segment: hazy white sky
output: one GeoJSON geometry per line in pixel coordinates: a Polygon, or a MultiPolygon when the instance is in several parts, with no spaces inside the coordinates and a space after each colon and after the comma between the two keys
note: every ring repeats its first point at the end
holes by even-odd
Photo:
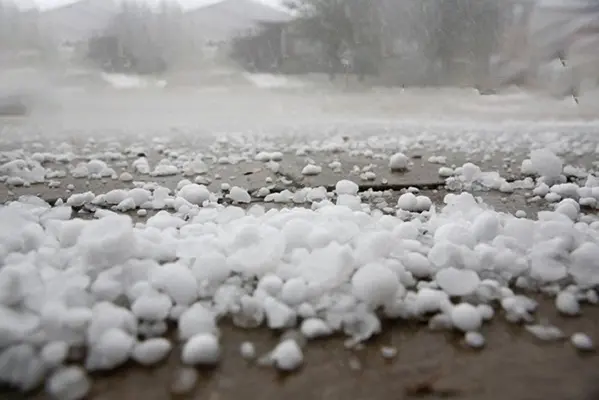
{"type": "MultiPolygon", "coordinates": [[[[66,5],[75,2],[79,0],[18,0],[19,5],[28,4],[24,7],[29,9],[29,4],[33,4],[42,9],[49,9],[66,5]]],[[[193,8],[201,6],[220,2],[221,0],[166,0],[169,1],[175,1],[180,3],[185,8],[193,8]]],[[[279,8],[283,4],[283,0],[254,0],[256,1],[279,8]]],[[[137,0],[150,3],[151,4],[157,4],[161,2],[161,0],[137,0]]]]}

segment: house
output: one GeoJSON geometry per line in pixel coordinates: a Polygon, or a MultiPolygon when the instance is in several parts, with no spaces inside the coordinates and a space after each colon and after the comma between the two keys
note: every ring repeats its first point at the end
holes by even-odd
{"type": "Polygon", "coordinates": [[[108,26],[114,17],[119,11],[119,6],[115,1],[109,0],[81,0],[75,1],[71,1],[57,7],[49,8],[42,8],[39,17],[38,24],[40,32],[43,32],[48,39],[50,39],[53,45],[58,46],[85,42],[91,38],[105,31],[108,26]]]}
{"type": "Polygon", "coordinates": [[[183,17],[183,23],[189,32],[193,32],[192,36],[199,38],[206,43],[226,43],[239,36],[253,33],[262,28],[261,23],[279,23],[288,21],[292,18],[290,14],[254,0],[222,0],[215,3],[193,9],[188,9],[183,17]]]}

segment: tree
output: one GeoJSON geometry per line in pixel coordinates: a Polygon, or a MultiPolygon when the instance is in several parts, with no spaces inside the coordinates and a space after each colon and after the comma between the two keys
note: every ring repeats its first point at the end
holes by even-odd
{"type": "Polygon", "coordinates": [[[306,38],[321,46],[324,60],[328,67],[332,78],[342,69],[342,58],[351,56],[354,66],[360,76],[377,68],[377,62],[380,58],[381,40],[380,32],[381,22],[377,0],[294,0],[287,5],[298,14],[295,26],[296,31],[306,38]]]}
{"type": "Polygon", "coordinates": [[[163,2],[158,9],[153,9],[144,3],[124,2],[121,10],[113,19],[107,30],[100,36],[92,38],[89,43],[89,58],[99,64],[105,69],[116,72],[130,72],[144,74],[162,73],[178,62],[186,52],[186,36],[181,26],[181,20],[182,10],[173,2],[163,2]]]}

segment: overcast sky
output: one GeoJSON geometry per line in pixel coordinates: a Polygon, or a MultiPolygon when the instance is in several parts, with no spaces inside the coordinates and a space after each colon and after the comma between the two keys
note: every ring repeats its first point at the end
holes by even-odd
{"type": "MultiPolygon", "coordinates": [[[[27,4],[24,8],[29,8],[28,4],[36,4],[40,9],[49,9],[66,5],[75,2],[79,0],[19,0],[16,2],[22,5],[27,4]]],[[[177,1],[185,8],[193,8],[201,6],[220,2],[221,0],[167,0],[170,1],[177,1]]],[[[283,0],[254,0],[256,1],[276,7],[280,8],[283,3],[283,0]]],[[[153,4],[159,4],[162,0],[137,0],[153,4]]]]}

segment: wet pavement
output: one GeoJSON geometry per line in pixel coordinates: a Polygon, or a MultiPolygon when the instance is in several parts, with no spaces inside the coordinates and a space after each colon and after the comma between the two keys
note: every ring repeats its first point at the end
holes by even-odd
{"type": "MultiPolygon", "coordinates": [[[[501,315],[483,329],[488,345],[480,351],[468,349],[461,343],[461,335],[433,332],[418,323],[399,321],[385,326],[384,333],[358,350],[347,350],[341,337],[309,342],[305,349],[305,365],[299,372],[286,376],[244,361],[238,353],[242,341],[253,341],[260,355],[273,348],[281,334],[263,329],[241,330],[224,321],[222,327],[223,362],[213,370],[201,370],[197,386],[191,394],[183,396],[172,394],[173,377],[180,367],[179,348],[174,349],[168,361],[155,368],[144,368],[131,364],[110,373],[93,375],[92,400],[163,399],[178,398],[224,400],[244,398],[271,399],[342,399],[346,400],[387,399],[430,399],[453,398],[462,400],[584,400],[599,399],[599,359],[593,354],[579,354],[566,340],[548,343],[541,342],[518,326],[506,322],[501,315]],[[381,356],[381,346],[394,346],[399,353],[392,360],[381,356]]],[[[75,153],[68,163],[46,162],[45,167],[67,171],[79,162],[111,148],[110,141],[124,158],[107,162],[119,176],[124,170],[133,174],[132,183],[110,178],[96,179],[74,178],[69,174],[53,189],[46,184],[34,184],[28,187],[11,187],[0,183],[0,204],[26,194],[38,195],[49,202],[87,191],[99,194],[118,188],[132,188],[135,181],[154,182],[174,190],[180,180],[187,179],[204,184],[213,192],[218,192],[224,182],[253,192],[267,186],[272,192],[322,186],[330,190],[339,179],[350,179],[359,184],[362,192],[383,191],[385,204],[394,206],[403,190],[414,186],[440,206],[447,191],[438,171],[442,165],[427,161],[432,156],[445,156],[447,166],[460,166],[466,162],[474,162],[485,171],[498,171],[508,179],[519,179],[519,165],[530,149],[514,150],[516,145],[479,139],[478,152],[461,152],[469,143],[461,143],[449,135],[441,135],[443,143],[422,143],[396,135],[385,128],[337,128],[332,131],[322,128],[309,128],[314,139],[298,139],[289,134],[277,142],[276,135],[257,129],[255,134],[225,141],[214,130],[211,135],[192,137],[187,132],[181,140],[154,141],[152,135],[137,139],[112,133],[111,140],[91,131],[78,135],[72,132],[78,124],[69,125],[61,139],[39,134],[19,139],[14,123],[0,140],[0,150],[23,150],[27,153],[51,151],[65,141],[75,153]],[[165,176],[138,175],[130,166],[142,151],[153,167],[163,158],[177,160],[177,154],[208,154],[208,171],[202,174],[165,176]],[[388,154],[403,150],[414,165],[406,173],[392,173],[388,166],[388,154]],[[273,164],[255,160],[251,157],[260,151],[282,151],[282,158],[273,164]],[[356,141],[357,134],[368,138],[368,130],[394,139],[370,142],[371,151],[363,151],[369,144],[368,139],[356,141]],[[323,167],[320,174],[311,176],[302,175],[302,168],[311,163],[323,167]],[[338,136],[340,140],[327,143],[321,136],[338,136]],[[235,154],[237,159],[224,161],[219,158],[235,154]]],[[[557,315],[551,300],[540,295],[539,317],[560,327],[565,333],[584,332],[599,342],[599,308],[584,307],[582,318],[565,318],[557,315]]],[[[512,194],[490,191],[476,192],[486,203],[498,210],[512,213],[523,209],[534,219],[536,211],[550,207],[545,203],[530,203],[528,191],[518,190],[512,194]]],[[[591,169],[595,157],[566,152],[562,153],[568,162],[591,169]]],[[[0,394],[3,399],[46,399],[43,393],[22,395],[6,390],[0,394]]],[[[277,110],[277,118],[285,118],[285,111],[269,103],[270,110],[277,110]]],[[[54,119],[49,125],[55,133],[61,129],[54,119]]],[[[327,99],[329,103],[340,109],[338,102],[327,99]]],[[[317,112],[326,114],[330,109],[324,107],[317,112]]],[[[216,116],[229,115],[230,109],[216,116]]],[[[170,137],[163,130],[161,138],[170,137]]],[[[350,97],[345,103],[357,101],[350,97]]],[[[295,206],[289,203],[275,206],[295,206]]],[[[302,136],[297,127],[295,135],[302,136]]],[[[234,102],[229,107],[241,106],[234,102]]]]}

